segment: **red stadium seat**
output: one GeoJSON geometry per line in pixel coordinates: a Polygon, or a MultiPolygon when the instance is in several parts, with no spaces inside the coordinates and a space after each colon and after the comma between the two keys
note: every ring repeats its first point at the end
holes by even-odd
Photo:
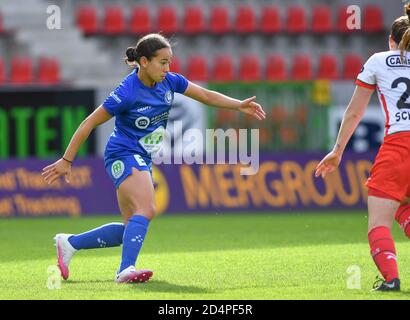
{"type": "Polygon", "coordinates": [[[11,68],[11,74],[10,79],[11,83],[16,84],[25,84],[32,83],[34,78],[33,73],[33,68],[31,59],[27,57],[15,57],[12,59],[11,68]]]}
{"type": "Polygon", "coordinates": [[[183,30],[186,34],[192,34],[199,33],[205,31],[205,24],[203,12],[204,11],[202,7],[198,6],[191,6],[186,6],[185,10],[183,22],[184,27],[183,30]]]}
{"type": "Polygon", "coordinates": [[[259,57],[252,55],[245,55],[240,58],[239,76],[240,80],[245,81],[257,81],[261,79],[260,68],[259,57]]]}
{"type": "Polygon", "coordinates": [[[266,6],[262,9],[261,16],[261,24],[260,28],[263,33],[276,33],[280,31],[281,31],[280,15],[278,7],[274,6],[266,6]]]}
{"type": "Polygon", "coordinates": [[[187,75],[188,79],[196,81],[207,81],[209,77],[208,76],[208,70],[207,61],[205,57],[200,56],[196,55],[198,56],[192,56],[188,59],[187,70],[187,75]]]}
{"type": "Polygon", "coordinates": [[[146,34],[151,32],[152,31],[151,18],[149,8],[148,6],[141,5],[139,6],[134,6],[131,13],[130,23],[130,27],[129,30],[131,33],[138,34],[146,34]]]}
{"type": "Polygon", "coordinates": [[[322,55],[319,59],[317,78],[321,79],[334,80],[339,78],[339,74],[337,64],[337,59],[335,56],[329,55],[322,55]]]}
{"type": "Polygon", "coordinates": [[[266,60],[266,79],[270,81],[282,81],[287,79],[286,65],[284,57],[280,55],[272,54],[274,55],[269,55],[266,60]]]}
{"type": "Polygon", "coordinates": [[[3,58],[0,58],[0,84],[4,84],[6,81],[6,74],[5,69],[4,62],[3,58]]]}
{"type": "Polygon", "coordinates": [[[308,28],[307,24],[307,20],[305,8],[302,6],[295,6],[288,7],[286,23],[286,28],[288,32],[293,33],[301,33],[306,32],[308,28]]]}
{"type": "Polygon", "coordinates": [[[113,6],[107,6],[105,9],[103,24],[103,32],[108,35],[111,35],[123,33],[125,31],[125,27],[124,14],[121,6],[115,6],[111,5],[113,6]]]}
{"type": "Polygon", "coordinates": [[[0,11],[0,33],[4,32],[5,30],[3,22],[3,17],[0,11]]]}
{"type": "Polygon", "coordinates": [[[84,34],[89,35],[94,34],[98,32],[98,24],[97,11],[95,7],[91,5],[85,5],[80,7],[79,7],[77,11],[77,26],[82,30],[84,34]]]}
{"type": "Polygon", "coordinates": [[[170,66],[170,71],[172,72],[179,73],[179,74],[183,73],[182,71],[182,67],[180,61],[177,57],[173,57],[172,60],[172,62],[170,66]]]}
{"type": "Polygon", "coordinates": [[[348,54],[344,57],[344,61],[343,78],[346,79],[356,79],[363,65],[363,61],[361,56],[354,54],[348,54]]]}
{"type": "Polygon", "coordinates": [[[298,54],[293,57],[292,71],[291,78],[295,80],[308,80],[312,79],[312,67],[311,60],[309,55],[302,54],[298,54]]]}
{"type": "Polygon", "coordinates": [[[215,34],[219,34],[226,33],[231,31],[231,26],[229,18],[229,12],[227,7],[223,6],[216,6],[211,9],[211,11],[209,23],[209,28],[211,32],[215,34]]]}
{"type": "Polygon", "coordinates": [[[316,33],[328,33],[333,31],[332,19],[331,15],[331,11],[329,7],[325,5],[318,5],[313,8],[312,19],[312,31],[316,33]]]}
{"type": "Polygon", "coordinates": [[[256,29],[256,24],[255,13],[252,6],[247,6],[243,5],[238,7],[236,14],[235,27],[235,31],[238,33],[242,34],[251,33],[255,31],[256,29]]]}
{"type": "Polygon", "coordinates": [[[60,82],[60,78],[59,65],[58,61],[56,59],[48,58],[42,58],[39,60],[38,69],[38,74],[37,81],[42,84],[56,84],[60,82]]]}
{"type": "Polygon", "coordinates": [[[366,32],[378,32],[383,31],[384,27],[383,18],[383,14],[380,7],[376,5],[369,5],[365,7],[364,11],[363,26],[363,30],[366,32]]]}
{"type": "Polygon", "coordinates": [[[177,13],[175,7],[171,6],[161,6],[159,9],[157,17],[157,30],[166,34],[172,34],[178,32],[177,13]]]}
{"type": "Polygon", "coordinates": [[[230,81],[234,80],[234,64],[231,56],[227,55],[224,55],[220,56],[216,56],[214,60],[213,70],[212,75],[212,80],[217,81],[230,81]]]}

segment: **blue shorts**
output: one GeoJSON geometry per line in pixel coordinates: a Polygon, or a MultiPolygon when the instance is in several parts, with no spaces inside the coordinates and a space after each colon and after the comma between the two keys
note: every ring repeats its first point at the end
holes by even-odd
{"type": "Polygon", "coordinates": [[[151,159],[135,154],[136,155],[125,156],[117,158],[109,158],[105,159],[105,167],[108,174],[111,178],[117,189],[122,182],[130,175],[132,174],[132,169],[133,167],[140,171],[149,171],[152,178],[152,163],[151,159]]]}

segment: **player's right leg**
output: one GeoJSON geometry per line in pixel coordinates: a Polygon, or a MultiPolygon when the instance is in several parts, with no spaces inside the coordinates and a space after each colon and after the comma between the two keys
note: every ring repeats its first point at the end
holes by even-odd
{"type": "Polygon", "coordinates": [[[404,232],[406,236],[410,239],[410,184],[409,186],[406,195],[402,201],[399,208],[397,210],[395,215],[395,219],[399,224],[401,228],[404,232]]]}
{"type": "Polygon", "coordinates": [[[69,276],[69,264],[76,251],[83,249],[92,249],[114,247],[121,245],[125,227],[123,223],[110,223],[88,231],[83,233],[74,235],[61,233],[54,236],[57,253],[57,264],[61,272],[61,275],[64,280],[67,280],[69,276]]]}

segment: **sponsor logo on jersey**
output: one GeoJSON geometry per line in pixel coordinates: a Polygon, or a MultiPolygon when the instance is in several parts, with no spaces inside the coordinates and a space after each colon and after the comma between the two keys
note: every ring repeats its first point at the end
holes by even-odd
{"type": "Polygon", "coordinates": [[[145,107],[138,108],[137,111],[139,112],[143,112],[144,111],[153,108],[150,106],[143,106],[145,107]]]}
{"type": "Polygon", "coordinates": [[[402,56],[395,54],[397,55],[391,55],[386,58],[386,65],[390,67],[410,67],[410,59],[406,57],[405,58],[402,62],[401,57],[402,56]]]}
{"type": "Polygon", "coordinates": [[[121,103],[122,101],[117,95],[114,91],[110,93],[110,95],[117,103],[121,103]]]}
{"type": "Polygon", "coordinates": [[[150,119],[147,117],[144,116],[140,117],[135,120],[135,124],[137,128],[142,129],[146,129],[150,124],[150,119]]]}
{"type": "Polygon", "coordinates": [[[123,175],[125,167],[124,168],[124,164],[121,160],[117,160],[112,164],[111,169],[112,176],[116,179],[117,179],[123,175]]]}
{"type": "Polygon", "coordinates": [[[169,89],[165,94],[164,99],[167,104],[171,104],[173,99],[172,93],[169,89]]]}

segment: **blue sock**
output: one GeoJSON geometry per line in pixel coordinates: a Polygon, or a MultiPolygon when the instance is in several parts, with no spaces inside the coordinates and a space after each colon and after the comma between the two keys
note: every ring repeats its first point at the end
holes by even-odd
{"type": "Polygon", "coordinates": [[[124,224],[120,223],[110,223],[102,226],[80,234],[71,236],[68,240],[71,245],[77,250],[82,249],[102,248],[120,246],[122,243],[125,228],[124,224]]]}
{"type": "Polygon", "coordinates": [[[129,220],[124,232],[122,254],[122,259],[119,272],[123,271],[125,269],[130,266],[135,266],[137,258],[145,238],[148,227],[150,221],[146,217],[138,215],[133,215],[129,220]]]}

